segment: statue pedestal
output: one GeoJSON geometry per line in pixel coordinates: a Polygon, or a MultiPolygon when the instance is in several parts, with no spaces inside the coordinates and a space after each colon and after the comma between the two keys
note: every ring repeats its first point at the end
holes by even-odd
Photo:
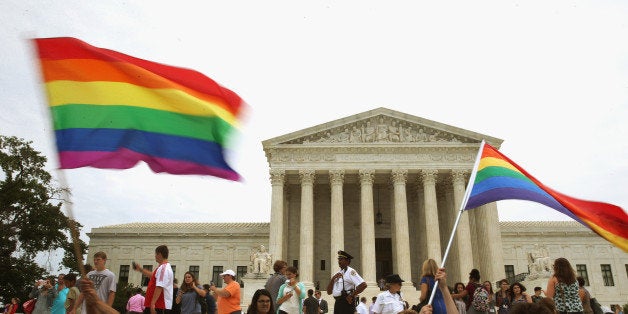
{"type": "Polygon", "coordinates": [[[534,287],[538,286],[545,290],[547,286],[549,280],[551,276],[551,272],[544,271],[544,272],[532,274],[528,275],[525,280],[520,283],[525,286],[528,294],[533,295],[534,293],[534,287]]]}
{"type": "Polygon", "coordinates": [[[241,305],[243,313],[246,313],[249,305],[256,290],[263,289],[266,282],[269,277],[269,274],[255,273],[247,273],[242,279],[244,286],[241,296],[241,305]]]}

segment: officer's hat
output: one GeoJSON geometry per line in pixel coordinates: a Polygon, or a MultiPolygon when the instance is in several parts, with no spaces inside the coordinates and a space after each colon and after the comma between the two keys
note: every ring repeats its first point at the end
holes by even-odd
{"type": "Polygon", "coordinates": [[[342,258],[350,260],[353,259],[353,256],[352,256],[348,253],[344,251],[340,250],[337,252],[339,260],[341,258],[342,258]]]}
{"type": "Polygon", "coordinates": [[[405,281],[403,280],[402,280],[398,274],[391,274],[393,275],[388,275],[385,279],[386,283],[401,283],[405,281]]]}

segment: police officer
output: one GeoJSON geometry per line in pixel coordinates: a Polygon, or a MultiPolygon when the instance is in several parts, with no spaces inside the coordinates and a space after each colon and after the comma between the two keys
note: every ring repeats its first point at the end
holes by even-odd
{"type": "Polygon", "coordinates": [[[353,256],[341,250],[337,252],[338,256],[338,262],[340,269],[331,279],[327,287],[327,294],[332,294],[335,299],[334,308],[334,314],[356,313],[356,305],[355,301],[360,293],[368,286],[360,275],[352,268],[348,266],[353,258],[353,256]]]}

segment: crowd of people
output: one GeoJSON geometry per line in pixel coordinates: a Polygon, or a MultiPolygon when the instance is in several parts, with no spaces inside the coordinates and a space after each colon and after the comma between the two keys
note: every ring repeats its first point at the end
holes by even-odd
{"type": "MultiPolygon", "coordinates": [[[[584,286],[584,279],[577,276],[569,261],[560,257],[553,262],[553,273],[545,290],[535,286],[533,294],[528,293],[526,287],[520,282],[509,283],[506,279],[500,280],[495,293],[490,281],[481,281],[480,272],[476,269],[470,270],[468,283],[457,282],[450,288],[447,283],[446,271],[432,259],[425,260],[421,267],[420,290],[420,302],[414,306],[405,300],[401,291],[404,280],[397,274],[391,274],[383,278],[381,285],[383,291],[372,298],[371,304],[367,306],[367,298],[360,295],[368,285],[350,264],[353,257],[345,251],[338,251],[338,271],[331,276],[325,293],[334,297],[333,314],[405,314],[409,313],[432,314],[512,314],[529,313],[552,314],[574,313],[597,314],[596,309],[599,305],[584,286]]],[[[330,309],[320,290],[306,289],[305,285],[298,280],[299,274],[297,267],[287,265],[286,261],[278,260],[273,265],[274,274],[270,275],[263,289],[256,290],[246,309],[240,308],[242,293],[234,271],[229,269],[220,274],[224,283],[223,287],[217,287],[213,284],[200,285],[193,272],[185,272],[181,286],[177,286],[171,266],[168,261],[169,252],[167,246],[161,245],[155,249],[155,261],[160,265],[152,271],[133,263],[133,269],[150,278],[145,293],[142,288],[135,289],[126,304],[125,313],[132,314],[180,313],[185,314],[240,314],[244,310],[248,314],[326,314],[330,309]]],[[[31,299],[24,303],[14,297],[5,309],[4,314],[24,313],[43,314],[119,313],[112,307],[116,291],[115,275],[106,268],[107,255],[103,252],[98,252],[93,255],[94,268],[78,280],[76,274],[68,274],[36,281],[29,295],[31,299]]],[[[620,305],[616,305],[612,313],[623,314],[620,305]]]]}

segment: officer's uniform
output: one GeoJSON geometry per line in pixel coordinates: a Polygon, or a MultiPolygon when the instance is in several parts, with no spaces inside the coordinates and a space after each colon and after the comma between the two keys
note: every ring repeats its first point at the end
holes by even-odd
{"type": "MultiPolygon", "coordinates": [[[[335,299],[334,308],[334,314],[356,313],[356,305],[355,300],[359,300],[357,296],[354,297],[354,302],[350,305],[346,299],[347,296],[354,292],[355,288],[365,281],[354,269],[347,265],[346,271],[340,268],[338,272],[343,274],[343,276],[335,281],[333,285],[332,294],[335,299]]],[[[338,251],[338,257],[351,259],[354,257],[343,251],[338,251]]]]}
{"type": "MultiPolygon", "coordinates": [[[[405,303],[402,297],[400,292],[394,294],[387,290],[379,294],[373,307],[373,312],[380,314],[395,314],[400,312],[405,309],[405,303]]],[[[394,274],[386,277],[386,283],[400,283],[405,282],[400,278],[398,274],[394,274]]]]}

